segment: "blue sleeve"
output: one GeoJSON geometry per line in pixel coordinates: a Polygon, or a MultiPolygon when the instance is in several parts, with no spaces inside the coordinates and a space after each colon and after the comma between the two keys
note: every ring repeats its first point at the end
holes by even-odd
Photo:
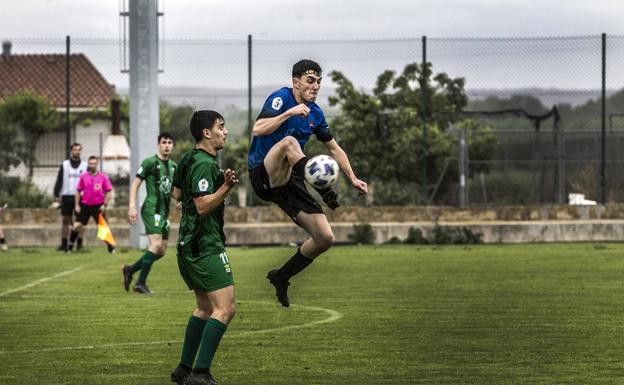
{"type": "Polygon", "coordinates": [[[265,102],[263,106],[261,111],[256,120],[274,117],[279,115],[286,111],[285,102],[285,96],[282,92],[278,91],[269,96],[265,102]]]}
{"type": "Polygon", "coordinates": [[[330,133],[329,126],[325,119],[322,109],[318,108],[319,118],[319,123],[315,127],[313,131],[317,138],[321,142],[330,142],[333,138],[332,134],[330,133]]]}

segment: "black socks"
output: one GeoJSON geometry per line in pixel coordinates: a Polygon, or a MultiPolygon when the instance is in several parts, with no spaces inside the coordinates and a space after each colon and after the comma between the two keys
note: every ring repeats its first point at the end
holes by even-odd
{"type": "Polygon", "coordinates": [[[301,253],[299,248],[296,253],[279,269],[279,272],[282,277],[287,280],[300,272],[312,263],[313,259],[305,258],[301,253]]]}

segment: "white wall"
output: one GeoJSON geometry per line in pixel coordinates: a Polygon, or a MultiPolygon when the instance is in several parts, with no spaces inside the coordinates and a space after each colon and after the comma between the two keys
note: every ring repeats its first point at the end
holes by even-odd
{"type": "MultiPolygon", "coordinates": [[[[66,159],[65,152],[65,134],[56,132],[48,135],[40,140],[35,151],[38,155],[38,159],[58,159],[58,165],[53,167],[35,167],[33,174],[33,182],[42,190],[48,193],[52,194],[58,171],[61,164],[62,160],[66,159]]],[[[77,125],[75,130],[76,136],[72,141],[80,143],[83,147],[81,158],[86,161],[92,155],[99,157],[100,153],[104,151],[104,145],[110,133],[110,122],[103,120],[93,120],[89,126],[81,125],[77,125]],[[100,134],[102,134],[102,141],[100,144],[100,134]]],[[[129,160],[116,160],[106,161],[103,162],[103,170],[110,175],[118,173],[127,173],[129,169],[129,160]]],[[[13,168],[5,174],[9,176],[18,176],[23,179],[27,178],[28,174],[28,169],[23,163],[17,167],[13,168]]]]}

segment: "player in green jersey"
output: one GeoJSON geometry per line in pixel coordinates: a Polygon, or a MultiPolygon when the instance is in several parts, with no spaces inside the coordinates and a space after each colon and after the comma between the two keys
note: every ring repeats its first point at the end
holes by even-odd
{"type": "Polygon", "coordinates": [[[180,273],[188,288],[194,291],[197,306],[187,324],[179,365],[171,374],[171,380],[179,384],[192,385],[218,385],[210,373],[210,366],[221,339],[235,313],[235,300],[232,271],[225,248],[224,221],[225,198],[238,182],[236,173],[229,169],[225,171],[221,170],[216,160],[217,152],[224,147],[227,133],[223,117],[215,111],[203,110],[194,112],[190,124],[190,130],[197,144],[195,148],[184,155],[180,163],[174,182],[173,197],[181,202],[183,211],[181,220],[177,246],[177,256],[180,273]]]}
{"type": "Polygon", "coordinates": [[[169,222],[168,217],[173,179],[177,166],[173,160],[169,159],[174,143],[172,135],[163,131],[158,137],[158,149],[157,154],[143,160],[130,189],[129,199],[128,220],[131,225],[137,221],[136,198],[141,183],[145,180],[146,190],[146,197],[141,208],[141,217],[145,227],[145,231],[149,239],[149,246],[147,250],[133,265],[122,265],[123,284],[125,289],[128,292],[134,273],[140,270],[139,276],[133,288],[135,292],[146,294],[152,294],[146,283],[147,277],[154,262],[164,256],[166,251],[169,232],[169,222]]]}

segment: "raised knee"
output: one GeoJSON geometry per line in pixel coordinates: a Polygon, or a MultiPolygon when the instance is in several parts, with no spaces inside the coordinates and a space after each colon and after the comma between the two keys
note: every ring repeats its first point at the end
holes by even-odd
{"type": "Polygon", "coordinates": [[[281,140],[284,144],[286,146],[291,147],[295,146],[299,146],[299,144],[297,140],[292,136],[286,136],[281,140]]]}
{"type": "Polygon", "coordinates": [[[331,232],[322,233],[316,240],[317,246],[324,251],[328,250],[333,244],[334,242],[334,236],[332,232],[330,231],[331,232]]]}

